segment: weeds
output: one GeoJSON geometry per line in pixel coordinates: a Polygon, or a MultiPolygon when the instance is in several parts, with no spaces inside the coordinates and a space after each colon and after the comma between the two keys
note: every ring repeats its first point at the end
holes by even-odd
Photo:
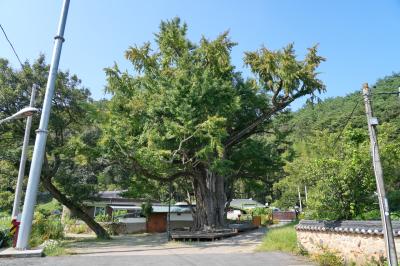
{"type": "Polygon", "coordinates": [[[297,237],[296,232],[294,226],[298,223],[294,222],[283,226],[269,229],[263,240],[261,245],[257,250],[264,251],[283,251],[293,253],[298,253],[299,249],[297,243],[297,237]]]}

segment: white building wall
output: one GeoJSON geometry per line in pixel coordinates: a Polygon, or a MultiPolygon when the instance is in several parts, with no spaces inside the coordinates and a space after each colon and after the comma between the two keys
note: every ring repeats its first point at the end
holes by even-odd
{"type": "Polygon", "coordinates": [[[233,211],[228,211],[227,214],[227,219],[233,220],[237,220],[239,217],[239,215],[243,215],[242,214],[241,210],[231,210],[233,211]]]}
{"type": "Polygon", "coordinates": [[[176,213],[171,213],[170,219],[172,220],[170,221],[193,221],[193,218],[191,213],[182,213],[179,215],[176,213]]]}
{"type": "Polygon", "coordinates": [[[119,222],[124,223],[146,223],[146,218],[142,217],[137,217],[139,218],[119,218],[119,222]]]}

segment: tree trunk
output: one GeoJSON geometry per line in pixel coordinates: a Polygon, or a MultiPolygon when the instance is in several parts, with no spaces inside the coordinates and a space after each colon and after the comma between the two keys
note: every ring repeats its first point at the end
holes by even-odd
{"type": "Polygon", "coordinates": [[[91,230],[95,233],[98,238],[105,239],[110,239],[110,237],[106,230],[91,217],[87,213],[82,210],[81,206],[69,199],[51,183],[51,180],[42,176],[41,179],[43,185],[57,201],[64,205],[77,215],[77,217],[85,222],[91,230]]]}
{"type": "Polygon", "coordinates": [[[194,223],[193,230],[201,230],[213,228],[221,228],[225,227],[225,209],[226,197],[224,187],[224,177],[216,174],[208,169],[200,169],[197,176],[196,174],[193,178],[193,187],[196,199],[196,206],[194,216],[194,223]]]}

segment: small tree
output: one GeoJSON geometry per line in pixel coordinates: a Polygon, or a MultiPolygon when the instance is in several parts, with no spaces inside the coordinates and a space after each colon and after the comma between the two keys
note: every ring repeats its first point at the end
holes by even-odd
{"type": "Polygon", "coordinates": [[[152,204],[152,203],[148,201],[144,203],[141,205],[142,211],[141,209],[141,214],[146,217],[146,220],[147,222],[150,216],[153,211],[152,204]]]}
{"type": "MultiPolygon", "coordinates": [[[[50,117],[46,148],[40,179],[42,187],[46,189],[55,199],[73,211],[75,215],[86,223],[96,234],[100,238],[109,238],[107,232],[91,217],[84,210],[82,201],[95,196],[97,179],[94,172],[98,155],[92,152],[96,133],[89,125],[92,103],[89,90],[81,86],[81,81],[76,75],[72,75],[68,72],[59,71],[57,75],[55,94],[52,101],[53,108],[50,117]]],[[[38,106],[42,106],[48,74],[49,67],[45,62],[44,56],[40,56],[32,65],[27,62],[23,65],[24,71],[14,70],[6,59],[0,58],[0,118],[8,117],[29,104],[32,84],[40,86],[36,97],[38,106]]],[[[23,136],[24,120],[17,120],[12,123],[1,124],[0,136],[0,208],[10,208],[12,204],[12,193],[15,187],[15,175],[17,177],[20,154],[20,142],[23,136]]],[[[32,128],[37,128],[39,119],[34,117],[32,128]]],[[[31,140],[35,139],[35,132],[31,129],[31,140]]]]}

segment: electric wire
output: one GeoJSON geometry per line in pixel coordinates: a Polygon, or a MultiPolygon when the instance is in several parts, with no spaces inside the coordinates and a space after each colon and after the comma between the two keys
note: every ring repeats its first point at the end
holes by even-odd
{"type": "Polygon", "coordinates": [[[399,92],[385,92],[371,93],[371,95],[398,95],[400,94],[400,90],[399,92]]]}
{"type": "Polygon", "coordinates": [[[337,137],[336,137],[332,146],[334,147],[339,139],[340,139],[343,133],[345,128],[347,127],[348,123],[352,117],[357,107],[358,107],[359,101],[357,101],[352,110],[349,116],[348,116],[346,121],[345,124],[341,130],[341,131],[337,137]]]}
{"type": "Polygon", "coordinates": [[[9,39],[2,25],[0,23],[0,27],[7,41],[11,47],[14,53],[14,54],[18,60],[22,68],[23,70],[24,68],[22,62],[20,59],[20,58],[17,53],[13,45],[9,39]]]}

